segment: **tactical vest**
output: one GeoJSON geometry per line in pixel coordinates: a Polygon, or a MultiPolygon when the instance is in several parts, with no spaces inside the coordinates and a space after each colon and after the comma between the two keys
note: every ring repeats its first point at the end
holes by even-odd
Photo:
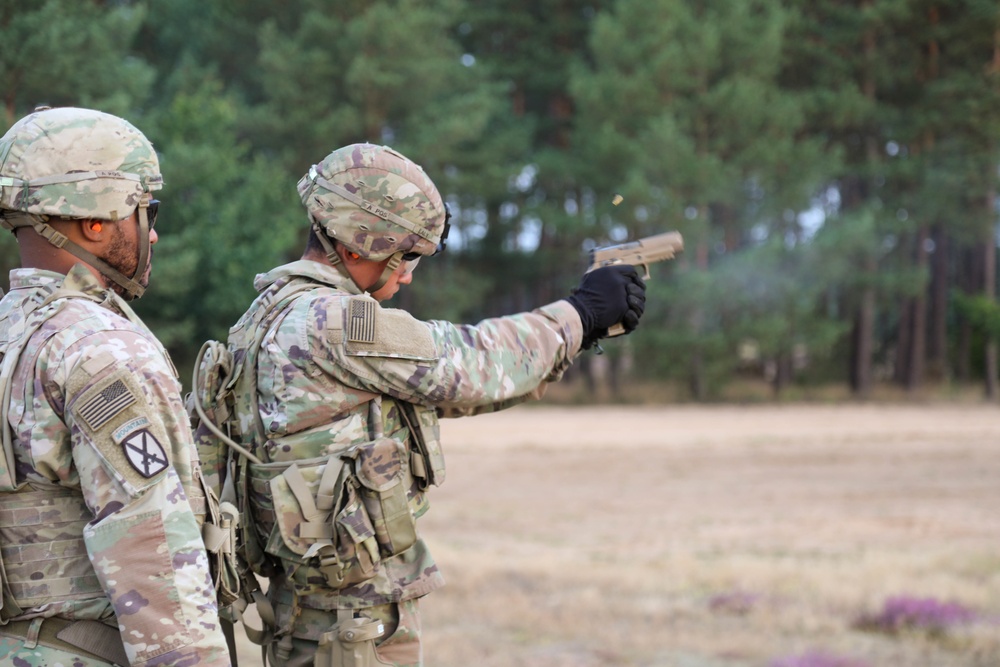
{"type": "Polygon", "coordinates": [[[68,298],[85,298],[97,302],[101,300],[85,293],[59,289],[49,294],[39,288],[24,303],[20,319],[14,321],[9,316],[0,321],[0,364],[2,455],[0,462],[0,581],[3,597],[0,609],[0,624],[5,624],[26,609],[54,602],[106,597],[89,558],[83,538],[83,528],[93,517],[80,492],[54,487],[37,490],[16,481],[13,439],[8,418],[15,370],[22,355],[33,365],[46,342],[59,331],[54,328],[34,336],[46,321],[58,312],[61,300],[68,298]]]}
{"type": "MultiPolygon", "coordinates": [[[[44,323],[57,314],[67,299],[85,299],[104,305],[102,297],[60,286],[51,293],[37,287],[25,301],[17,319],[6,315],[0,322],[0,413],[0,587],[2,591],[0,625],[21,614],[23,610],[48,603],[70,600],[83,600],[106,597],[89,557],[83,537],[83,527],[94,518],[81,492],[56,486],[37,489],[16,480],[13,438],[9,418],[15,370],[22,359],[32,368],[46,343],[60,330],[55,328],[43,329],[44,323]]],[[[189,497],[192,510],[201,525],[213,574],[225,567],[227,550],[231,552],[232,540],[224,539],[230,532],[214,494],[206,488],[196,467],[194,483],[202,485],[205,498],[189,497]]],[[[122,316],[135,322],[134,316],[126,308],[122,316]]],[[[164,360],[170,365],[169,357],[160,346],[164,360]]]]}
{"type": "MultiPolygon", "coordinates": [[[[264,553],[279,559],[292,581],[304,587],[315,586],[315,575],[321,575],[328,588],[334,590],[372,578],[383,560],[402,553],[416,542],[415,520],[428,509],[424,492],[430,484],[443,482],[444,464],[436,428],[429,433],[424,424],[429,421],[436,427],[436,418],[420,420],[416,406],[397,403],[408,429],[402,440],[383,436],[383,414],[393,399],[379,396],[369,401],[368,420],[369,440],[340,449],[329,456],[296,462],[248,463],[243,485],[245,499],[264,553]]],[[[249,349],[243,360],[245,368],[255,370],[259,345],[246,348],[244,336],[259,339],[277,324],[281,314],[259,317],[255,313],[251,320],[258,325],[232,334],[229,342],[235,349],[249,349]]],[[[260,443],[265,436],[254,391],[237,391],[236,396],[252,396],[254,405],[240,406],[259,418],[250,441],[260,443]]],[[[303,279],[297,279],[275,291],[273,303],[286,302],[280,313],[286,313],[292,299],[285,299],[283,292],[302,291],[303,279]]],[[[242,381],[255,383],[255,373],[247,372],[242,381]]]]}
{"type": "MultiPolygon", "coordinates": [[[[398,402],[406,427],[403,439],[383,436],[383,411],[393,404],[391,398],[378,396],[369,403],[368,418],[369,440],[342,448],[327,456],[292,462],[262,462],[233,451],[232,484],[245,528],[245,558],[257,574],[270,577],[280,567],[302,589],[315,588],[318,576],[331,591],[372,578],[383,561],[405,551],[416,542],[415,520],[427,510],[425,489],[444,480],[444,461],[440,446],[436,415],[429,409],[398,402]]],[[[257,400],[257,364],[264,335],[278,325],[299,295],[323,287],[302,277],[269,287],[229,335],[229,351],[235,364],[228,381],[234,414],[253,415],[251,432],[239,433],[239,420],[232,416],[228,431],[246,450],[255,451],[266,437],[257,400]]]]}

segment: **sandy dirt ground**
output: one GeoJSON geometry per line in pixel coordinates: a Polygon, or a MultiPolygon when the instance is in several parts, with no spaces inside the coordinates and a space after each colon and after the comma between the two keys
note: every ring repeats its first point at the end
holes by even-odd
{"type": "MultiPolygon", "coordinates": [[[[449,583],[422,600],[425,629],[425,664],[431,667],[483,666],[858,667],[1000,667],[1000,407],[976,405],[810,406],[519,407],[502,413],[444,422],[443,433],[448,466],[447,483],[432,491],[432,505],[420,527],[449,583]],[[879,616],[889,600],[902,596],[942,611],[955,604],[974,615],[931,630],[905,625],[893,633],[864,629],[858,619],[879,616]]],[[[241,664],[259,664],[259,654],[248,648],[241,664]]]]}

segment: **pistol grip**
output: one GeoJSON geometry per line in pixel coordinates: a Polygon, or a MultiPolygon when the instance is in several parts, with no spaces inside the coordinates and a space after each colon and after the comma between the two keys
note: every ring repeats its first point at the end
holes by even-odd
{"type": "Polygon", "coordinates": [[[612,337],[621,335],[625,333],[624,327],[622,323],[618,323],[608,328],[608,337],[612,337]]]}

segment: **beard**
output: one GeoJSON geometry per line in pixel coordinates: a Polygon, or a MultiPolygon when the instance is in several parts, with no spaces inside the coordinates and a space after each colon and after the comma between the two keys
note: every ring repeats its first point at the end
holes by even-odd
{"type": "MultiPolygon", "coordinates": [[[[112,225],[112,236],[104,261],[127,278],[133,279],[144,288],[148,287],[152,255],[152,248],[150,247],[149,259],[143,275],[133,277],[136,272],[139,260],[137,248],[130,244],[120,225],[112,225]]],[[[113,281],[110,286],[116,293],[127,299],[135,298],[122,287],[113,281]]]]}

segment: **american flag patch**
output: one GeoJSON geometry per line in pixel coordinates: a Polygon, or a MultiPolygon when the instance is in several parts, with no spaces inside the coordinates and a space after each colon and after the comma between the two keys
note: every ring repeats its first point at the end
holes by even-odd
{"type": "Polygon", "coordinates": [[[91,429],[96,431],[130,405],[137,400],[122,380],[117,380],[106,388],[102,390],[90,399],[77,411],[77,415],[86,422],[91,429]]]}
{"type": "Polygon", "coordinates": [[[364,299],[352,299],[349,316],[348,331],[348,341],[358,343],[375,343],[375,301],[364,299]]]}

